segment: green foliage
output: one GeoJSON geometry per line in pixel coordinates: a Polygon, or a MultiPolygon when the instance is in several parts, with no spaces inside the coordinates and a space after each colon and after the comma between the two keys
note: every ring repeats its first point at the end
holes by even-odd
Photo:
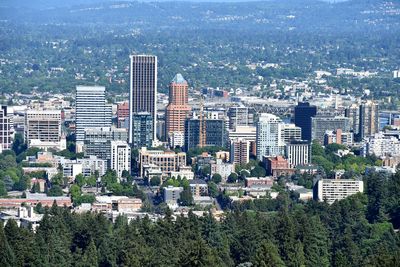
{"type": "Polygon", "coordinates": [[[62,196],[63,194],[62,188],[58,185],[53,185],[47,192],[47,196],[62,196]]]}
{"type": "Polygon", "coordinates": [[[229,183],[236,183],[238,179],[238,175],[236,173],[232,173],[228,176],[227,181],[229,183]]]}
{"type": "Polygon", "coordinates": [[[150,186],[159,186],[161,183],[161,178],[158,176],[153,176],[150,180],[150,186]]]}
{"type": "Polygon", "coordinates": [[[331,144],[327,145],[325,149],[320,145],[316,142],[312,142],[312,163],[316,164],[324,169],[325,173],[330,174],[333,170],[343,169],[348,172],[352,172],[353,174],[358,175],[364,172],[367,166],[380,166],[381,162],[374,156],[361,157],[350,154],[342,157],[335,155],[338,149],[344,149],[344,146],[339,144],[331,144]]]}
{"type": "Polygon", "coordinates": [[[192,194],[190,190],[190,188],[184,188],[184,190],[180,193],[179,204],[183,206],[190,206],[194,205],[194,202],[192,194]]]}
{"type": "Polygon", "coordinates": [[[190,158],[198,156],[205,152],[213,156],[215,156],[216,152],[223,151],[227,151],[227,149],[223,147],[213,146],[207,146],[205,147],[201,147],[203,148],[198,147],[190,149],[187,153],[187,158],[190,159],[190,158]]]}
{"type": "Polygon", "coordinates": [[[5,196],[7,195],[7,191],[6,186],[4,182],[5,181],[0,180],[0,196],[5,196]]]}
{"type": "Polygon", "coordinates": [[[253,262],[255,266],[266,267],[284,267],[285,265],[281,258],[280,257],[277,247],[271,242],[265,241],[263,241],[260,246],[257,250],[253,262]]]}
{"type": "Polygon", "coordinates": [[[59,173],[58,173],[51,178],[51,181],[52,185],[56,185],[61,187],[65,186],[67,182],[66,179],[60,171],[59,173]]]}
{"type": "Polygon", "coordinates": [[[218,187],[216,183],[212,181],[211,181],[209,182],[208,183],[208,191],[210,196],[215,198],[216,197],[218,196],[219,192],[218,187]]]}
{"type": "Polygon", "coordinates": [[[265,177],[266,175],[266,171],[262,166],[258,165],[256,166],[252,169],[250,173],[251,177],[265,177]]]}
{"type": "Polygon", "coordinates": [[[169,187],[167,186],[179,187],[188,188],[189,186],[189,181],[184,177],[182,180],[178,175],[178,179],[174,177],[170,178],[167,179],[163,182],[162,187],[169,187]]]}
{"type": "Polygon", "coordinates": [[[80,174],[76,175],[75,179],[75,183],[80,187],[84,186],[86,183],[86,178],[82,175],[84,174],[80,174]]]}
{"type": "Polygon", "coordinates": [[[220,174],[215,173],[215,174],[212,175],[212,179],[211,179],[215,184],[219,184],[222,180],[222,178],[220,174]]]}
{"type": "Polygon", "coordinates": [[[11,246],[9,244],[7,239],[5,235],[4,229],[3,222],[0,222],[0,266],[10,267],[15,266],[15,253],[11,246]]]}

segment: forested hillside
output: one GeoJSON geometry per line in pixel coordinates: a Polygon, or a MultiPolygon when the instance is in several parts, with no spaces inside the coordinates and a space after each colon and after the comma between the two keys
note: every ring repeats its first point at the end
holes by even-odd
{"type": "Polygon", "coordinates": [[[211,216],[197,217],[191,213],[186,217],[179,216],[175,219],[168,211],[164,219],[154,222],[146,218],[127,222],[125,218],[120,216],[114,225],[101,214],[75,214],[66,209],[54,207],[45,211],[44,218],[36,233],[16,226],[15,222],[11,221],[4,227],[0,227],[0,266],[208,266],[380,266],[400,266],[400,241],[398,233],[394,232],[391,221],[399,226],[400,210],[400,173],[388,178],[380,174],[374,173],[364,178],[367,185],[366,193],[353,196],[329,206],[325,203],[311,202],[306,203],[296,202],[284,192],[266,206],[257,201],[252,204],[232,205],[231,210],[219,223],[211,216]]]}

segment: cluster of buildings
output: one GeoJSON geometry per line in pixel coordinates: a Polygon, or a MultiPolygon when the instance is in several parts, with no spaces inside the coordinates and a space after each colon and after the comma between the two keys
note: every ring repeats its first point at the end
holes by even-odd
{"type": "MultiPolygon", "coordinates": [[[[61,96],[46,102],[33,101],[26,107],[1,107],[0,112],[0,150],[11,149],[15,133],[20,133],[28,147],[36,147],[44,150],[35,157],[28,157],[24,169],[26,173],[40,170],[45,171],[50,179],[59,171],[72,182],[77,175],[101,177],[110,169],[115,171],[119,179],[123,179],[124,173],[130,173],[141,178],[150,179],[157,176],[163,179],[170,177],[179,177],[188,179],[195,203],[203,205],[214,204],[208,193],[208,184],[203,180],[199,180],[191,166],[186,162],[194,162],[199,169],[209,166],[211,174],[220,174],[224,183],[235,170],[235,166],[248,164],[252,158],[262,161],[268,177],[247,177],[245,186],[240,188],[249,197],[273,196],[272,185],[277,177],[297,173],[319,174],[318,166],[312,165],[311,142],[317,142],[324,146],[334,143],[362,149],[362,155],[373,154],[382,158],[385,167],[400,163],[400,130],[381,131],[379,120],[380,113],[378,102],[370,100],[350,99],[337,96],[327,98],[307,95],[310,102],[264,99],[251,96],[230,96],[226,91],[206,90],[189,92],[189,84],[181,74],[176,74],[170,83],[168,97],[157,93],[157,57],[149,55],[131,55],[130,60],[130,79],[129,102],[108,103],[106,89],[102,86],[77,86],[75,93],[75,106],[61,96]],[[205,153],[188,160],[187,152],[208,146],[219,147],[221,151],[212,156],[205,153]],[[72,159],[55,155],[57,151],[67,150],[82,153],[83,157],[72,159]]],[[[362,181],[338,179],[318,179],[314,198],[332,203],[347,196],[363,190],[362,181]]],[[[99,199],[96,203],[83,209],[118,211],[135,212],[139,211],[140,201],[129,199],[99,199]]],[[[164,201],[171,206],[177,206],[182,187],[165,187],[164,192],[164,201]]],[[[304,200],[310,199],[310,191],[290,185],[290,189],[298,192],[304,200]]],[[[340,69],[337,75],[367,75],[340,69]]],[[[228,185],[218,188],[227,192],[239,189],[228,185]]],[[[35,181],[43,191],[47,182],[39,180],[35,181]]],[[[393,127],[400,126],[400,118],[393,117],[393,127]]],[[[18,203],[11,199],[6,203],[18,203]]],[[[317,73],[322,77],[328,73],[317,73]]]]}

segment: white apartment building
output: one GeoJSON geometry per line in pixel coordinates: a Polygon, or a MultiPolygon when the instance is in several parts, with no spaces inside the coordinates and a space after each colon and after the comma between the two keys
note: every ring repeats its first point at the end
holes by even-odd
{"type": "Polygon", "coordinates": [[[215,163],[211,163],[211,175],[216,174],[220,174],[222,178],[222,179],[226,180],[229,175],[235,170],[234,165],[235,164],[226,163],[221,160],[223,159],[216,159],[216,161],[215,163]]]}
{"type": "Polygon", "coordinates": [[[294,168],[299,165],[306,165],[309,163],[310,159],[310,143],[309,145],[307,141],[291,141],[293,142],[287,144],[286,147],[286,157],[288,161],[289,165],[290,168],[294,168]]]}
{"type": "Polygon", "coordinates": [[[363,191],[363,181],[354,180],[348,179],[322,179],[317,182],[317,196],[318,201],[325,201],[329,204],[333,204],[336,200],[338,201],[343,199],[347,197],[358,193],[363,191]]]}
{"type": "Polygon", "coordinates": [[[111,169],[115,170],[117,174],[117,175],[120,179],[122,176],[122,172],[125,170],[129,172],[130,172],[131,152],[130,147],[126,141],[112,141],[111,144],[111,158],[110,165],[111,169]]]}
{"type": "Polygon", "coordinates": [[[14,132],[13,123],[12,117],[7,113],[7,107],[5,106],[1,106],[0,111],[0,153],[2,149],[3,150],[7,150],[12,148],[12,144],[14,132]]]}
{"type": "Polygon", "coordinates": [[[400,155],[400,140],[397,138],[393,136],[386,136],[382,133],[377,133],[367,139],[364,147],[366,154],[373,154],[379,157],[390,155],[391,156],[396,156],[400,155]]]}
{"type": "Polygon", "coordinates": [[[170,133],[169,134],[169,144],[171,148],[179,147],[183,147],[184,146],[185,138],[184,132],[175,131],[170,133]]]}
{"type": "Polygon", "coordinates": [[[280,129],[282,128],[281,124],[283,124],[282,120],[278,117],[272,114],[266,113],[261,113],[258,120],[257,125],[256,145],[257,155],[258,160],[262,160],[263,156],[275,156],[282,155],[284,150],[284,141],[280,129]]]}

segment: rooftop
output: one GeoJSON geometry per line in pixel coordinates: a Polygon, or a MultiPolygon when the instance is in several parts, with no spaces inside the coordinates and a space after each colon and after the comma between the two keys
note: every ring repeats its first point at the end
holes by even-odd
{"type": "Polygon", "coordinates": [[[171,83],[180,84],[186,84],[187,82],[180,73],[176,74],[175,76],[171,82],[171,83]]]}

